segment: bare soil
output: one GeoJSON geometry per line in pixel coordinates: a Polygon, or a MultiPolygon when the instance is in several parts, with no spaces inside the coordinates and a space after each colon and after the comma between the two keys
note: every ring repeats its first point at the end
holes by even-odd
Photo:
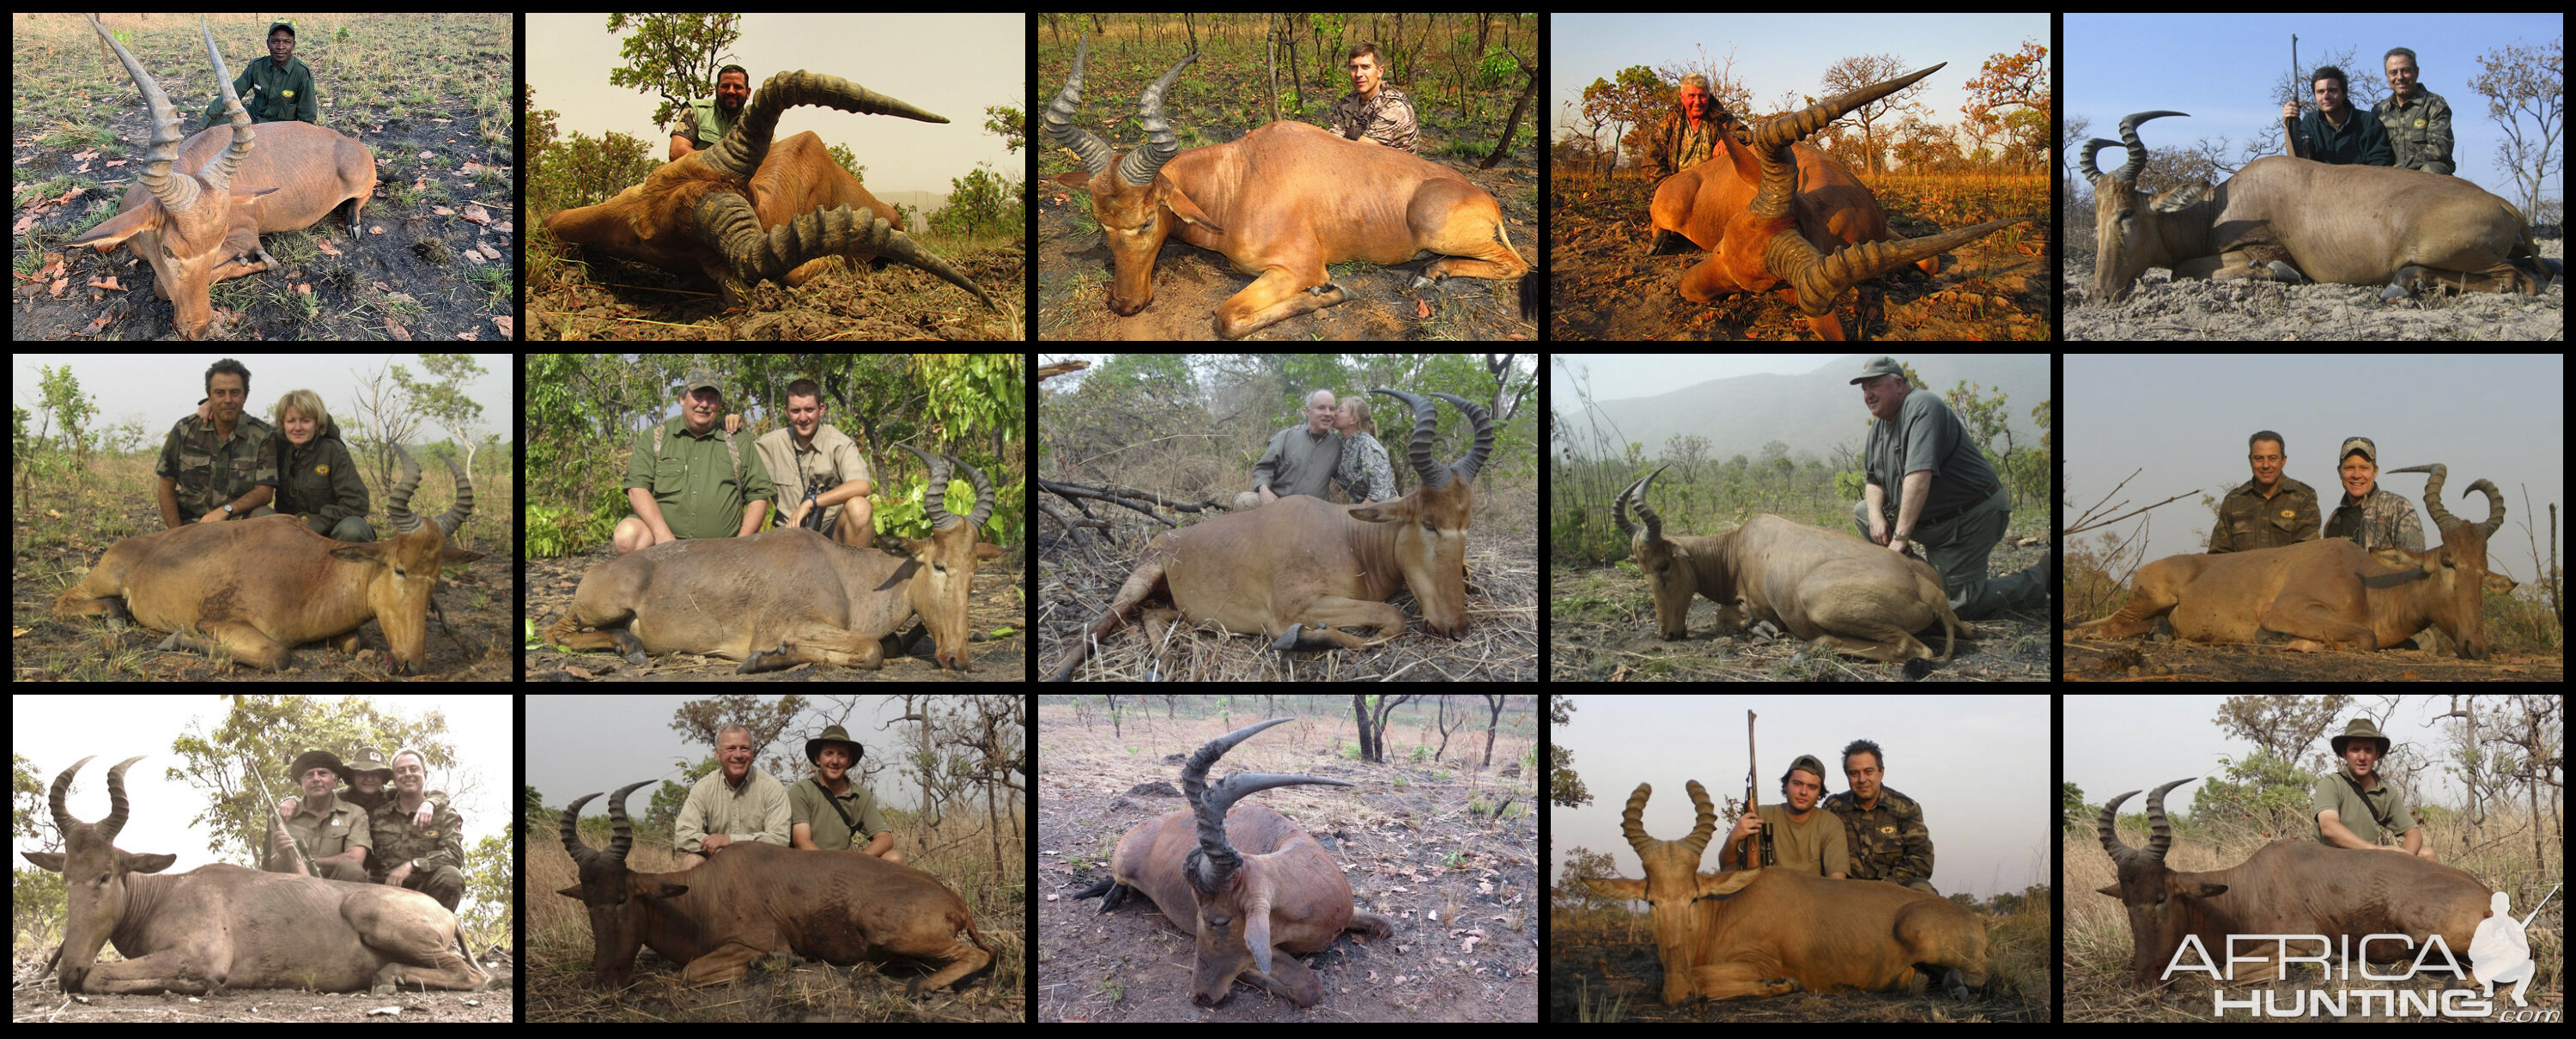
{"type": "MultiPolygon", "coordinates": [[[[2152,267],[2123,302],[2098,306],[2091,287],[2095,269],[2089,256],[2071,257],[2064,263],[2066,339],[2075,340],[2267,341],[2272,342],[2427,341],[2564,342],[2564,283],[2553,284],[2539,296],[2480,293],[2453,295],[2426,293],[2392,303],[2380,300],[2378,286],[2172,279],[2170,270],[2152,267]]],[[[2563,258],[2563,238],[2541,239],[2539,250],[2549,258],[2563,258]]]]}
{"type": "Polygon", "coordinates": [[[2487,660],[2468,660],[2416,650],[2300,652],[2283,646],[2211,645],[2154,638],[2142,640],[2096,639],[2064,638],[2064,678],[2068,681],[2118,682],[2283,681],[2343,682],[2526,681],[2564,682],[2563,653],[2529,653],[2497,647],[2487,660]]]}

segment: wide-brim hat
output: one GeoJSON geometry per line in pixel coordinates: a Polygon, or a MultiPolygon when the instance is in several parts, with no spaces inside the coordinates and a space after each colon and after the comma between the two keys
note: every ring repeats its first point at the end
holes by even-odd
{"type": "Polygon", "coordinates": [[[2390,748],[2392,742],[2375,727],[2374,723],[2364,717],[2349,723],[2344,733],[2331,739],[2330,745],[2334,754],[2340,757],[2350,742],[2356,739],[2365,739],[2375,741],[2380,755],[2385,756],[2390,748]]]}
{"type": "Polygon", "coordinates": [[[295,759],[290,768],[290,780],[300,784],[302,775],[314,767],[330,768],[345,783],[350,775],[348,769],[336,755],[328,751],[319,749],[305,751],[295,759]]]}
{"type": "Polygon", "coordinates": [[[819,751],[829,745],[838,744],[846,747],[853,765],[864,757],[864,746],[849,738],[844,726],[834,725],[829,727],[819,736],[806,742],[806,751],[809,762],[819,766],[819,751]]]}

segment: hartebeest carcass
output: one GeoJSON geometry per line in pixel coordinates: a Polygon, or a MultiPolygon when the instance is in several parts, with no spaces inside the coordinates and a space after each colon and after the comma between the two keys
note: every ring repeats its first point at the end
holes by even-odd
{"type": "Polygon", "coordinates": [[[144,99],[151,131],[142,172],[125,194],[119,215],[70,240],[70,245],[90,245],[104,253],[122,244],[153,266],[155,295],[171,300],[177,331],[190,340],[204,335],[213,318],[209,293],[212,283],[269,269],[278,264],[260,245],[260,234],[302,230],[318,223],[346,202],[349,234],[358,235],[359,213],[377,184],[374,160],[367,147],[333,130],[309,123],[282,120],[254,126],[207,27],[201,19],[210,60],[231,124],[204,129],[182,142],[179,113],[155,79],[93,16],[90,23],[120,58],[144,99]]]}
{"type": "Polygon", "coordinates": [[[1086,193],[1109,246],[1115,274],[1108,305],[1120,316],[1133,316],[1153,301],[1153,265],[1168,235],[1226,256],[1236,270],[1257,279],[1218,307],[1214,329],[1224,338],[1240,338],[1273,323],[1345,302],[1349,291],[1328,279],[1327,264],[1358,260],[1388,266],[1439,254],[1415,282],[1416,287],[1453,275],[1512,281],[1531,271],[1509,242],[1496,198],[1454,171],[1397,149],[1348,139],[1318,126],[1290,121],[1268,123],[1232,142],[1183,150],[1163,111],[1163,94],[1198,55],[1191,53],[1142,93],[1138,112],[1149,143],[1121,159],[1097,135],[1076,127],[1087,47],[1086,34],[1062,92],[1043,117],[1051,141],[1075,153],[1086,169],[1057,175],[1059,184],[1086,193]]]}
{"type": "Polygon", "coordinates": [[[1190,806],[1138,825],[1122,839],[1112,858],[1111,875],[1075,897],[1103,896],[1102,913],[1118,907],[1129,893],[1142,891],[1175,926],[1197,939],[1190,995],[1202,1007],[1224,1002],[1237,978],[1308,1008],[1321,1000],[1322,980],[1291,954],[1323,952],[1345,929],[1377,939],[1393,936],[1392,919],[1357,909],[1341,867],[1297,824],[1264,805],[1234,805],[1249,793],[1289,785],[1354,786],[1346,781],[1299,775],[1233,773],[1213,785],[1205,777],[1214,763],[1238,743],[1292,718],[1267,720],[1226,734],[1200,747],[1183,766],[1182,786],[1190,806]]]}
{"type": "Polygon", "coordinates": [[[2136,128],[2149,119],[2188,113],[2154,111],[2131,114],[2120,122],[2121,142],[2092,138],[2080,151],[2082,168],[2095,189],[2097,250],[2093,296],[2101,304],[2124,300],[2148,267],[2168,267],[2176,278],[2245,279],[2383,286],[2382,299],[2400,299],[2423,287],[2534,294],[2547,287],[2548,262],[2532,261],[2541,278],[2509,261],[2540,255],[2525,219],[2511,204],[2463,179],[2424,171],[2360,165],[2333,165],[2284,155],[2255,159],[2222,184],[2190,183],[2152,196],[2136,188],[2149,157],[2136,128]],[[2095,155],[2103,147],[2126,147],[2130,160],[2110,175],[2099,171],[2095,155]]]}
{"type": "Polygon", "coordinates": [[[457,499],[449,511],[425,523],[408,508],[423,473],[405,450],[399,453],[404,475],[387,500],[397,536],[371,543],[342,543],[314,533],[295,515],[275,515],[223,522],[195,522],[122,541],[108,550],[81,581],[58,598],[51,609],[58,619],[104,615],[115,625],[130,619],[173,634],[160,648],[206,650],[216,647],[256,669],[283,670],[296,645],[323,639],[345,654],[358,651],[358,628],[373,618],[390,646],[390,671],[417,675],[425,669],[427,616],[442,566],[479,560],[483,554],[458,550],[448,541],[474,510],[470,477],[448,457],[457,499]]]}
{"type": "Polygon", "coordinates": [[[728,305],[737,303],[750,286],[768,278],[798,286],[823,271],[834,255],[858,264],[881,257],[916,267],[974,294],[989,308],[1000,309],[985,291],[901,230],[900,218],[827,154],[820,138],[809,130],[772,144],[778,118],[790,106],[817,106],[945,124],[950,120],[834,75],[792,70],[773,75],[744,107],[742,116],[714,147],[664,163],[638,184],[597,205],[563,210],[546,219],[545,226],[558,240],[683,274],[702,273],[718,284],[728,305]]]}
{"type": "Polygon", "coordinates": [[[2482,659],[2491,651],[2482,624],[2482,595],[2511,593],[2517,583],[2488,569],[2487,540],[2501,525],[2505,511],[2500,492],[2488,479],[2475,480],[2468,489],[2488,497],[2491,517],[2477,524],[2457,518],[2439,503],[2447,466],[2438,464],[2386,470],[2390,473],[2429,472],[2425,502],[2444,542],[2420,553],[2390,546],[2369,551],[2341,536],[2246,552],[2166,557],[2139,569],[2128,604],[2111,616],[2077,626],[2076,633],[2114,638],[2141,637],[2154,629],[2156,617],[2168,614],[2178,639],[2216,643],[2252,643],[2287,637],[2297,649],[2377,649],[2391,647],[2434,625],[2456,642],[2461,658],[2482,659]]]}
{"type": "Polygon", "coordinates": [[[935,530],[924,540],[879,536],[872,547],[845,546],[806,528],[781,528],[745,538],[683,539],[629,554],[592,568],[581,580],[572,609],[547,631],[548,642],[578,650],[615,648],[637,667],[647,666],[647,653],[686,652],[739,660],[738,673],[759,673],[810,663],[872,669],[883,666],[886,638],[917,616],[933,637],[936,663],[943,669],[967,670],[967,604],[978,561],[999,557],[999,547],[976,540],[994,505],[994,488],[981,471],[960,461],[978,495],[971,517],[958,517],[945,510],[949,465],[903,444],[931,470],[923,507],[935,530]]]}
{"type": "Polygon", "coordinates": [[[1959,999],[1987,983],[1987,931],[1981,920],[1960,905],[1932,894],[1877,880],[1831,879],[1781,866],[1701,874],[1697,869],[1717,824],[1705,787],[1695,780],[1686,785],[1698,813],[1695,829],[1678,842],[1652,839],[1641,821],[1652,787],[1641,783],[1626,804],[1621,831],[1640,858],[1645,879],[1608,878],[1586,881],[1601,898],[1647,901],[1663,973],[1662,1000],[1669,1005],[1845,987],[1872,991],[1913,988],[1922,967],[1941,968],[1943,988],[1959,999]]]}
{"type": "Polygon", "coordinates": [[[1167,588],[1176,610],[1151,612],[1147,617],[1150,640],[1159,642],[1174,613],[1194,624],[1217,623],[1229,631],[1273,636],[1278,650],[1358,649],[1388,641],[1405,631],[1404,613],[1384,600],[1409,586],[1430,630],[1448,636],[1467,630],[1464,566],[1466,532],[1473,512],[1473,482],[1493,445],[1493,430],[1485,409],[1452,394],[1432,393],[1463,411],[1476,428],[1474,447],[1458,463],[1443,465],[1431,454],[1437,408],[1422,396],[1386,389],[1375,391],[1408,403],[1416,420],[1407,455],[1422,484],[1403,498],[1367,506],[1344,506],[1301,495],[1164,534],[1145,550],[1130,576],[1049,680],[1065,681],[1088,654],[1092,643],[1116,628],[1139,603],[1167,588]],[[1352,635],[1350,627],[1374,627],[1374,640],[1352,635]]]}
{"type": "Polygon", "coordinates": [[[1732,531],[1713,536],[1664,537],[1659,516],[1645,503],[1645,491],[1666,466],[1634,483],[1614,501],[1614,519],[1632,539],[1632,552],[1649,587],[1663,639],[1687,639],[1689,606],[1697,594],[1719,604],[1721,627],[1767,621],[1805,639],[1873,661],[1948,658],[1963,624],[1950,607],[1939,575],[1926,562],[1901,556],[1848,534],[1803,525],[1769,514],[1756,515],[1732,531]],[[1944,648],[1937,656],[1913,634],[1938,623],[1945,634],[1944,648]],[[1642,529],[1629,521],[1625,509],[1632,503],[1645,524],[1642,529]]]}
{"type": "Polygon", "coordinates": [[[630,784],[608,795],[613,838],[605,852],[590,849],[577,834],[578,812],[599,793],[581,796],[561,813],[560,836],[578,871],[579,883],[556,893],[583,901],[594,936],[593,968],[600,985],[622,990],[632,979],[639,947],[647,946],[678,964],[687,983],[714,984],[738,980],[754,962],[784,946],[800,956],[844,966],[896,956],[942,964],[936,972],[909,982],[907,994],[940,990],[988,968],[994,959],[963,900],[928,873],[856,850],[801,850],[748,841],[733,843],[693,870],[640,874],[626,865],[634,841],[625,799],[649,781],[630,784]]]}
{"type": "MultiPolygon", "coordinates": [[[[2490,889],[2460,869],[2396,851],[2331,848],[2308,838],[2293,838],[2267,845],[2233,868],[2197,872],[2175,871],[2165,863],[2174,836],[2163,805],[2167,791],[2199,777],[2188,777],[2154,788],[2145,802],[2153,836],[2143,850],[2126,845],[2115,832],[2116,809],[2139,791],[2123,793],[2106,804],[2096,824],[2100,842],[2114,864],[2118,880],[2096,892],[2123,901],[2132,931],[2134,980],[2156,988],[2167,983],[2167,970],[2186,938],[2197,938],[2201,949],[2186,962],[2227,964],[2230,956],[2285,948],[2295,955],[2340,954],[2344,944],[2369,959],[2413,959],[2435,935],[2465,964],[2475,929],[2491,913],[2490,889]],[[2230,936],[2315,935],[2327,941],[2231,942],[2230,936]],[[2404,935],[2408,941],[2363,942],[2371,935],[2404,935]]],[[[2278,958],[2266,963],[2232,967],[2230,984],[2261,984],[2280,976],[2278,958]]]]}
{"type": "Polygon", "coordinates": [[[2028,219],[1993,221],[1917,239],[1895,238],[1875,195],[1838,162],[1802,142],[1845,114],[1904,88],[1942,68],[1947,63],[1862,88],[1762,122],[1743,142],[1721,133],[1717,154],[1659,183],[1651,207],[1654,253],[1684,252],[1683,240],[1712,254],[1682,277],[1679,292],[1690,301],[1709,304],[1722,295],[1780,288],[1782,297],[1805,313],[1811,330],[1828,341],[1845,337],[1835,310],[1837,300],[1859,283],[1913,263],[1929,274],[1939,273],[1939,254],[2028,219]]]}
{"type": "Polygon", "coordinates": [[[175,855],[128,853],[112,843],[129,816],[123,776],[139,755],[114,766],[107,775],[112,812],[94,825],[76,819],[65,806],[69,785],[88,757],[61,773],[50,788],[51,815],[64,836],[64,853],[22,853],[40,868],[65,874],[66,919],[59,974],[63,993],[201,993],[222,989],[285,988],[387,994],[402,984],[479,991],[488,977],[461,953],[464,939],[455,916],[430,896],[396,886],[357,883],[214,864],[175,875],[158,875],[175,862],[175,855]],[[100,946],[112,941],[123,961],[98,962],[100,946]]]}

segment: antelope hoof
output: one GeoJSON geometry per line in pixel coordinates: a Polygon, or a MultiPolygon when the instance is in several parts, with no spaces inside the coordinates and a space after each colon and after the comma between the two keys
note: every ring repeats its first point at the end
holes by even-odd
{"type": "Polygon", "coordinates": [[[640,640],[625,629],[621,628],[615,634],[617,647],[622,656],[632,665],[638,667],[647,667],[648,663],[640,640]]]}

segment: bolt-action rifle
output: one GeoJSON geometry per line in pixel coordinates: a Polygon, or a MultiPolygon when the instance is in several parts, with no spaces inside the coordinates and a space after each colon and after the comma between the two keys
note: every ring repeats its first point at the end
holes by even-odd
{"type": "MultiPolygon", "coordinates": [[[[1748,754],[1747,813],[1758,813],[1759,766],[1754,763],[1754,726],[1757,715],[1748,709],[1748,754]]],[[[1758,860],[1753,864],[1759,867],[1769,867],[1777,864],[1773,837],[1766,822],[1762,829],[1751,842],[1759,847],[1747,849],[1747,857],[1758,860]]]]}

